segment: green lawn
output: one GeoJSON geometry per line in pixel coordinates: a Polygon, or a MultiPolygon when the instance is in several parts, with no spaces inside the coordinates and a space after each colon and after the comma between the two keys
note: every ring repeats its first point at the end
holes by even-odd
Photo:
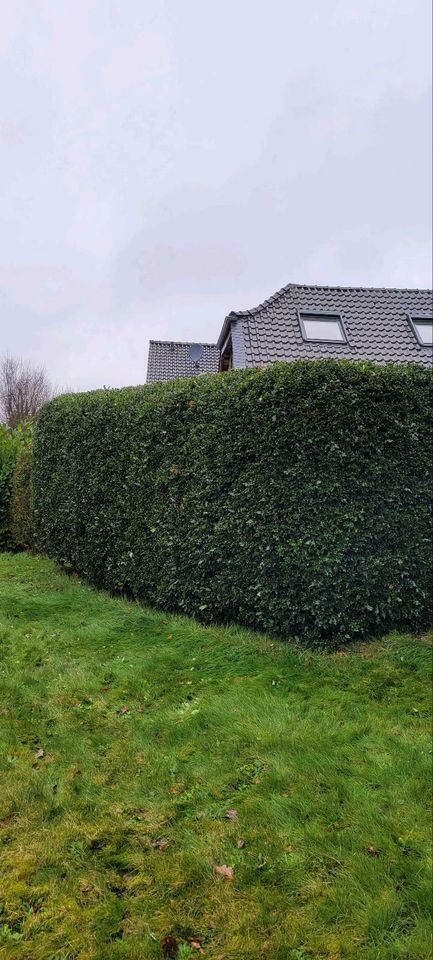
{"type": "Polygon", "coordinates": [[[236,629],[211,629],[94,592],[44,558],[2,555],[0,559],[0,957],[23,960],[144,960],[162,957],[161,940],[170,933],[179,943],[178,958],[203,956],[209,960],[302,960],[309,958],[380,960],[422,960],[431,956],[429,931],[431,742],[429,717],[431,652],[427,639],[393,634],[373,644],[330,655],[307,652],[236,629]],[[214,872],[220,866],[232,867],[232,878],[214,872]]]}

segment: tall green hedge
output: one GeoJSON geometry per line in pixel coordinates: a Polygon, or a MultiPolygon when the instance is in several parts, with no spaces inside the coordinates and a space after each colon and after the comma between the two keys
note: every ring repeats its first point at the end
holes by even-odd
{"type": "Polygon", "coordinates": [[[430,619],[431,489],[431,372],[416,366],[384,366],[348,361],[298,361],[261,370],[235,372],[162,384],[57,398],[42,410],[37,426],[34,456],[34,507],[38,543],[49,555],[68,563],[96,585],[129,594],[157,606],[197,615],[204,621],[234,621],[322,646],[395,628],[424,628],[430,619]]]}

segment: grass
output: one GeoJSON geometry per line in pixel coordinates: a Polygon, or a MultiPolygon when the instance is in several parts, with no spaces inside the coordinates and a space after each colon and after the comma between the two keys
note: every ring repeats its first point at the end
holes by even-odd
{"type": "Polygon", "coordinates": [[[330,655],[311,653],[236,629],[209,629],[187,619],[166,616],[89,589],[42,557],[0,555],[0,779],[0,956],[13,960],[141,960],[162,958],[161,939],[170,934],[179,944],[178,959],[202,956],[208,960],[288,960],[359,958],[363,960],[420,960],[431,957],[429,926],[431,741],[429,720],[431,661],[428,639],[397,635],[330,655]],[[232,880],[214,872],[222,865],[234,868],[232,880]]]}

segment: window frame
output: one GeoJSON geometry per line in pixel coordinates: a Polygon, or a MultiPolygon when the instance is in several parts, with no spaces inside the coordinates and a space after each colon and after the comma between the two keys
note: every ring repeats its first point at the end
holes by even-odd
{"type": "Polygon", "coordinates": [[[428,326],[433,326],[433,318],[428,316],[410,313],[408,313],[407,316],[409,324],[418,344],[425,349],[433,350],[433,344],[426,343],[421,339],[417,328],[417,324],[428,326]]]}
{"type": "Polygon", "coordinates": [[[303,309],[298,308],[297,311],[299,325],[303,341],[308,343],[331,344],[335,346],[341,346],[350,345],[350,342],[343,316],[339,311],[331,311],[327,312],[315,310],[303,309]],[[304,323],[304,318],[309,319],[326,321],[337,321],[339,325],[342,335],[342,339],[337,340],[333,339],[318,339],[308,336],[304,323]]]}

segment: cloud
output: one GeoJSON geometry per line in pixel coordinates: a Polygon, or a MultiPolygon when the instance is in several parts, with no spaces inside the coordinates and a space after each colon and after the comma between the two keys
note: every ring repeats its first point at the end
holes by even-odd
{"type": "Polygon", "coordinates": [[[0,319],[2,348],[46,364],[53,379],[77,388],[144,381],[148,337],[215,339],[228,310],[253,306],[288,281],[428,286],[431,273],[430,214],[431,111],[429,30],[430,12],[424,0],[387,0],[382,4],[332,0],[295,7],[280,0],[265,5],[245,0],[208,5],[195,1],[92,0],[47,0],[36,8],[26,0],[18,0],[4,12],[0,42],[0,175],[5,188],[0,195],[0,319]]]}

